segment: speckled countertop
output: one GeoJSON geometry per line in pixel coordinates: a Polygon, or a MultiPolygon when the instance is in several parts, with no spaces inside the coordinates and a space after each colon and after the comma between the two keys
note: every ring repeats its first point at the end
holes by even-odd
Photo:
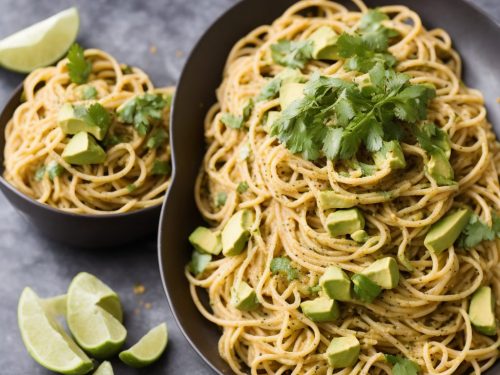
{"type": "MultiPolygon", "coordinates": [[[[75,250],[50,241],[38,235],[15,211],[0,194],[0,375],[34,375],[51,373],[35,363],[25,350],[18,331],[16,313],[18,297],[25,286],[32,286],[40,296],[49,296],[64,293],[69,282],[76,273],[83,270],[96,274],[118,292],[122,298],[126,314],[126,325],[129,330],[128,343],[133,343],[149,329],[162,321],[168,321],[170,338],[167,352],[158,363],[149,368],[139,371],[127,368],[115,360],[114,365],[116,375],[139,374],[186,374],[195,375],[212,373],[191,348],[178,329],[166,302],[158,270],[155,238],[112,250],[90,251],[75,250]],[[133,288],[137,282],[145,286],[144,294],[135,294],[133,288]]],[[[83,46],[101,48],[112,54],[120,61],[143,68],[158,86],[175,84],[187,55],[197,39],[213,20],[237,0],[93,0],[0,0],[0,38],[70,6],[77,5],[81,14],[81,25],[79,41],[83,46]]],[[[0,108],[5,104],[11,92],[22,80],[24,76],[0,70],[0,108]]],[[[500,22],[500,0],[474,0],[473,2],[485,9],[490,16],[500,22]]]]}

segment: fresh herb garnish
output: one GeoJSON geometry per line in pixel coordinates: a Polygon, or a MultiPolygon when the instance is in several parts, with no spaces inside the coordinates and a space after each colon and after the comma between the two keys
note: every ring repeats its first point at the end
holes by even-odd
{"type": "Polygon", "coordinates": [[[146,144],[147,147],[151,149],[157,148],[168,140],[168,134],[166,130],[162,128],[155,128],[151,133],[146,144]]]}
{"type": "Polygon", "coordinates": [[[254,103],[253,99],[249,99],[246,104],[243,108],[241,116],[237,116],[229,113],[223,113],[221,117],[221,122],[227,126],[233,129],[240,129],[249,118],[254,107],[254,103]]]}
{"type": "Polygon", "coordinates": [[[305,64],[312,58],[313,44],[311,41],[297,41],[281,40],[275,44],[271,45],[271,55],[274,62],[280,65],[295,68],[303,68],[305,64]]]}
{"type": "Polygon", "coordinates": [[[108,111],[99,103],[94,103],[88,107],[78,105],[73,107],[75,116],[83,120],[87,123],[98,127],[102,129],[106,132],[109,127],[111,123],[111,117],[108,111]]]}
{"type": "Polygon", "coordinates": [[[416,375],[420,372],[420,368],[418,364],[408,359],[398,356],[391,355],[385,354],[386,361],[393,365],[392,372],[393,375],[416,375]]]}
{"type": "Polygon", "coordinates": [[[47,172],[50,180],[52,181],[57,177],[61,176],[65,169],[59,164],[54,160],[47,164],[46,169],[47,172]]]}
{"type": "Polygon", "coordinates": [[[286,276],[288,281],[296,280],[299,276],[299,271],[291,265],[291,260],[286,257],[276,257],[278,258],[273,258],[271,262],[270,267],[271,272],[275,275],[277,274],[281,274],[286,276]]]}
{"type": "Polygon", "coordinates": [[[67,56],[68,60],[67,66],[69,75],[72,82],[77,84],[81,84],[86,83],[92,70],[92,66],[91,62],[84,58],[84,51],[82,47],[75,42],[69,49],[67,56]]]}
{"type": "Polygon", "coordinates": [[[134,184],[129,184],[128,186],[127,184],[127,189],[129,193],[130,193],[137,189],[136,185],[134,184]]]}
{"type": "Polygon", "coordinates": [[[262,101],[271,99],[275,98],[278,94],[281,86],[281,82],[282,80],[278,77],[276,77],[272,79],[265,85],[264,85],[259,94],[256,98],[257,101],[262,101]]]}
{"type": "Polygon", "coordinates": [[[420,126],[412,128],[419,143],[422,148],[428,153],[432,155],[433,154],[442,152],[445,153],[449,150],[449,139],[447,133],[434,124],[432,123],[427,123],[420,126]]]}
{"type": "Polygon", "coordinates": [[[322,290],[322,286],[318,284],[318,285],[308,287],[308,289],[309,293],[313,294],[317,294],[322,290]]]}
{"type": "Polygon", "coordinates": [[[87,100],[95,99],[97,96],[97,91],[95,87],[87,85],[87,86],[82,87],[81,91],[81,95],[82,99],[87,100]]]}
{"type": "Polygon", "coordinates": [[[42,165],[42,166],[37,169],[34,176],[35,181],[39,182],[42,181],[46,171],[46,167],[42,165]]]}
{"type": "Polygon", "coordinates": [[[217,208],[224,206],[226,202],[227,198],[227,193],[225,192],[218,192],[216,196],[215,197],[215,204],[217,208]]]}
{"type": "Polygon", "coordinates": [[[457,246],[461,248],[468,249],[472,248],[484,241],[493,241],[496,237],[500,238],[500,217],[495,214],[493,217],[493,224],[491,228],[478,217],[477,215],[473,214],[470,219],[469,222],[463,230],[460,236],[457,241],[457,246]]]}
{"type": "Polygon", "coordinates": [[[151,172],[152,175],[170,175],[171,171],[171,166],[169,162],[165,161],[155,160],[151,172]]]}
{"type": "Polygon", "coordinates": [[[189,269],[194,275],[198,275],[202,273],[206,268],[212,259],[212,255],[199,252],[195,250],[193,252],[191,261],[189,265],[189,269]]]}
{"type": "Polygon", "coordinates": [[[126,75],[128,74],[132,74],[133,72],[133,71],[132,67],[126,64],[121,64],[120,66],[122,73],[126,75]]]}
{"type": "Polygon", "coordinates": [[[381,288],[367,277],[361,274],[354,274],[351,279],[353,283],[353,290],[356,297],[360,300],[367,303],[372,303],[375,298],[381,293],[381,288]]]}
{"type": "Polygon", "coordinates": [[[147,134],[151,125],[152,121],[157,121],[161,120],[163,110],[167,104],[167,100],[160,94],[147,93],[142,95],[136,96],[126,102],[118,108],[118,118],[122,123],[133,124],[139,135],[144,136],[147,134]]]}
{"type": "Polygon", "coordinates": [[[120,143],[122,143],[125,141],[124,140],[121,136],[113,134],[110,132],[108,132],[102,143],[105,147],[111,147],[120,143]]]}
{"type": "Polygon", "coordinates": [[[247,182],[245,181],[243,181],[239,183],[237,187],[237,191],[239,194],[243,194],[245,192],[249,189],[249,186],[247,182]]]}

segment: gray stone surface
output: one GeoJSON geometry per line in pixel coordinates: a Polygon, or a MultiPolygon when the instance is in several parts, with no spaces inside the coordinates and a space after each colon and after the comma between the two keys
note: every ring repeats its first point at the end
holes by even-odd
{"type": "MultiPolygon", "coordinates": [[[[128,343],[132,343],[151,327],[166,319],[169,324],[170,341],[167,353],[156,365],[141,371],[131,370],[114,361],[116,375],[136,374],[211,374],[210,370],[195,353],[181,334],[172,317],[162,288],[157,265],[156,243],[154,238],[135,244],[110,251],[78,251],[52,242],[36,234],[16,213],[1,195],[0,198],[0,375],[30,375],[51,373],[39,366],[29,357],[23,345],[17,328],[16,311],[18,297],[25,286],[32,286],[42,297],[63,293],[74,275],[83,270],[96,274],[122,295],[126,314],[126,324],[129,329],[128,343]],[[142,283],[147,291],[142,295],[134,295],[133,288],[136,283],[142,283]],[[143,306],[147,303],[152,304],[149,310],[143,306]]],[[[236,0],[72,0],[0,0],[0,38],[74,4],[79,7],[81,14],[81,26],[79,42],[86,47],[95,47],[104,49],[123,62],[143,68],[157,85],[175,84],[188,52],[205,28],[225,9],[236,0]],[[157,54],[150,53],[150,46],[156,46],[157,54]]],[[[22,75],[0,71],[0,107],[4,105],[13,88],[22,81],[22,75]]],[[[500,0],[475,0],[476,4],[481,6],[500,23],[500,0]]]]}

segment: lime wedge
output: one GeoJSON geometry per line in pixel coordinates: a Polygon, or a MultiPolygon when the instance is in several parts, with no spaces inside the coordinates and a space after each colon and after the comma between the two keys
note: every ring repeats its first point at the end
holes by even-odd
{"type": "Polygon", "coordinates": [[[41,300],[42,305],[47,312],[54,316],[60,316],[65,317],[67,310],[67,294],[61,295],[41,300]]]}
{"type": "Polygon", "coordinates": [[[43,301],[37,296],[33,290],[29,288],[25,288],[20,297],[18,308],[18,322],[24,344],[32,357],[41,365],[50,370],[64,374],[80,375],[88,373],[93,367],[92,361],[86,355],[73,341],[66,333],[54,318],[45,310],[43,301]]]}
{"type": "Polygon", "coordinates": [[[134,345],[127,350],[120,353],[119,358],[127,365],[138,368],[147,366],[156,361],[162,354],[166,348],[168,340],[167,323],[162,323],[151,330],[134,345]]]}
{"type": "Polygon", "coordinates": [[[111,363],[107,361],[105,361],[101,363],[101,364],[93,374],[94,375],[114,375],[114,374],[111,363]]]}
{"type": "Polygon", "coordinates": [[[100,359],[108,358],[118,352],[125,341],[127,333],[125,327],[121,324],[122,314],[121,304],[117,295],[106,285],[99,280],[94,276],[87,273],[79,273],[72,281],[68,289],[67,306],[67,322],[73,336],[79,345],[87,352],[93,356],[100,359]]]}
{"type": "Polygon", "coordinates": [[[60,59],[70,47],[77,37],[79,25],[79,17],[78,10],[74,7],[68,9],[18,32],[0,41],[0,64],[8,69],[24,73],[30,72],[36,68],[49,65],[60,59]]]}

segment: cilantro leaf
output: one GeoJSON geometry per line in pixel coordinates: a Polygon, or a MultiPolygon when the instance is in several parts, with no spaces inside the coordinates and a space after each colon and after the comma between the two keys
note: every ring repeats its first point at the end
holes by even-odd
{"type": "Polygon", "coordinates": [[[474,214],[475,215],[471,215],[469,222],[463,230],[457,241],[457,245],[461,248],[468,249],[473,248],[479,244],[484,241],[491,241],[500,236],[500,218],[496,215],[494,215],[493,222],[493,227],[491,228],[474,214]]]}
{"type": "Polygon", "coordinates": [[[163,110],[167,104],[167,99],[160,94],[145,93],[145,94],[136,96],[123,104],[118,109],[118,118],[122,123],[133,124],[139,135],[145,136],[149,130],[152,122],[161,120],[163,110]]]}
{"type": "Polygon", "coordinates": [[[239,194],[243,194],[245,192],[249,189],[249,186],[247,182],[245,181],[243,181],[239,183],[237,187],[237,191],[239,194]]]}
{"type": "Polygon", "coordinates": [[[63,167],[54,160],[53,160],[47,164],[46,169],[47,172],[50,180],[52,181],[57,177],[61,176],[64,171],[65,171],[64,167],[63,167]]]}
{"type": "Polygon", "coordinates": [[[225,192],[219,192],[215,197],[215,206],[218,208],[224,206],[227,200],[227,193],[225,192]]]}
{"type": "Polygon", "coordinates": [[[131,193],[138,188],[136,186],[135,184],[129,184],[128,186],[127,184],[127,189],[129,193],[131,193]]]}
{"type": "Polygon", "coordinates": [[[155,128],[151,133],[146,144],[147,148],[153,149],[157,148],[168,140],[168,135],[167,131],[163,128],[155,128]]]}
{"type": "Polygon", "coordinates": [[[166,175],[170,175],[171,171],[171,166],[169,162],[165,161],[155,160],[152,167],[151,174],[154,175],[161,175],[165,176],[166,175]]]}
{"type": "Polygon", "coordinates": [[[313,294],[317,294],[322,290],[322,286],[318,284],[318,285],[308,287],[308,289],[309,293],[313,294]]]}
{"type": "Polygon", "coordinates": [[[97,96],[97,91],[95,87],[93,86],[88,85],[83,87],[82,87],[80,95],[81,95],[82,99],[86,100],[95,99],[97,96]]]}
{"type": "Polygon", "coordinates": [[[254,103],[253,99],[249,99],[247,103],[244,107],[242,111],[242,115],[238,116],[228,113],[223,113],[221,117],[221,122],[227,126],[233,129],[240,129],[249,118],[254,107],[254,103]]]}
{"type": "Polygon", "coordinates": [[[100,128],[104,129],[108,129],[111,122],[111,117],[109,113],[102,105],[98,103],[94,103],[87,109],[88,117],[92,123],[100,128]]]}
{"type": "Polygon", "coordinates": [[[42,181],[46,171],[46,167],[43,165],[36,170],[34,177],[35,181],[39,182],[42,181]]]}
{"type": "Polygon", "coordinates": [[[271,46],[271,53],[273,61],[280,65],[295,68],[303,68],[307,62],[311,59],[312,55],[313,45],[312,41],[297,41],[281,40],[271,46]]]}
{"type": "Polygon", "coordinates": [[[245,121],[249,119],[254,107],[254,103],[253,99],[250,98],[247,103],[243,109],[242,114],[243,121],[245,121]]]}
{"type": "Polygon", "coordinates": [[[288,281],[293,281],[299,277],[299,272],[296,268],[292,267],[290,258],[285,257],[278,257],[272,259],[270,267],[271,271],[274,275],[279,274],[286,275],[288,281]]]}
{"type": "Polygon", "coordinates": [[[92,65],[90,61],[86,60],[84,56],[84,51],[82,47],[76,43],[75,43],[69,48],[67,56],[68,61],[67,66],[69,75],[72,82],[77,84],[81,84],[86,83],[88,79],[92,69],[92,65]]]}
{"type": "Polygon", "coordinates": [[[259,94],[256,98],[257,101],[262,101],[271,99],[275,98],[278,94],[281,87],[281,79],[278,77],[274,77],[276,78],[271,79],[261,90],[259,94]]]}
{"type": "Polygon", "coordinates": [[[393,375],[416,375],[420,372],[420,368],[418,364],[408,359],[398,356],[391,355],[385,354],[386,361],[393,365],[392,371],[393,375]]]}
{"type": "Polygon", "coordinates": [[[367,277],[361,274],[354,274],[351,279],[353,283],[353,289],[354,293],[358,299],[364,302],[368,303],[372,303],[375,298],[382,292],[381,288],[367,277]]]}

